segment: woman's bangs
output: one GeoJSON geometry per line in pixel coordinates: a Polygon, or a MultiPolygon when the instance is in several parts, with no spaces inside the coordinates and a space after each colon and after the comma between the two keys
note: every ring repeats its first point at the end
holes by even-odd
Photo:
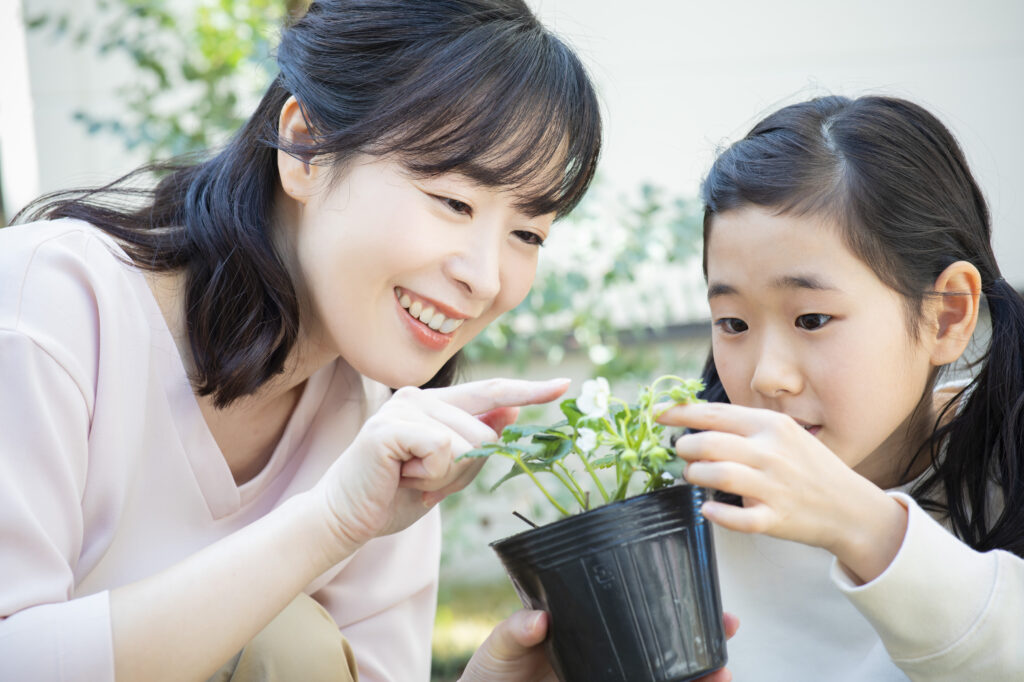
{"type": "Polygon", "coordinates": [[[566,214],[580,201],[593,176],[600,148],[601,124],[596,98],[580,65],[565,58],[565,47],[549,48],[541,58],[521,45],[484,79],[451,82],[472,85],[445,89],[444,96],[421,98],[400,129],[387,141],[388,152],[397,153],[412,172],[426,176],[456,171],[486,186],[507,188],[520,198],[516,206],[529,215],[566,214]]]}

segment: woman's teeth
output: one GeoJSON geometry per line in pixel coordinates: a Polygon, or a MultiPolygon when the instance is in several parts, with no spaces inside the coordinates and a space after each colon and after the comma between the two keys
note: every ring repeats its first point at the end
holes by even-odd
{"type": "Polygon", "coordinates": [[[448,319],[441,312],[437,311],[431,306],[423,304],[419,301],[413,301],[408,294],[400,293],[399,304],[408,311],[410,315],[417,319],[430,328],[444,334],[449,334],[459,327],[465,321],[461,319],[448,319]]]}

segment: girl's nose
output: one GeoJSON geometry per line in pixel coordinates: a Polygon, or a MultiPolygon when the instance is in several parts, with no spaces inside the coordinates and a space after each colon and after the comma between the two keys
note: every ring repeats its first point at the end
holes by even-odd
{"type": "Polygon", "coordinates": [[[774,398],[787,394],[797,394],[801,392],[803,387],[803,380],[797,359],[794,355],[793,349],[787,348],[777,342],[765,344],[762,348],[752,375],[750,386],[753,391],[767,398],[774,398]]]}
{"type": "Polygon", "coordinates": [[[446,273],[466,290],[473,298],[487,300],[495,298],[501,290],[500,275],[500,262],[502,241],[490,230],[478,229],[462,246],[451,253],[446,262],[446,273]]]}

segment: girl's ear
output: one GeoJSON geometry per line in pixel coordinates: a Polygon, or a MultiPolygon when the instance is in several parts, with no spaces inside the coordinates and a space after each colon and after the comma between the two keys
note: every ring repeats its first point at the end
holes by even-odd
{"type": "MultiPolygon", "coordinates": [[[[317,182],[320,169],[318,165],[310,163],[310,157],[297,156],[280,149],[276,153],[281,185],[286,194],[300,203],[304,204],[317,192],[317,182]]],[[[290,145],[309,145],[314,141],[297,99],[292,96],[287,99],[281,110],[278,133],[281,144],[286,147],[290,145]]]]}
{"type": "Polygon", "coordinates": [[[937,278],[934,285],[935,300],[933,304],[934,318],[931,359],[933,365],[938,366],[948,364],[957,360],[965,351],[977,324],[981,286],[981,275],[975,266],[965,261],[957,261],[948,266],[937,278]]]}

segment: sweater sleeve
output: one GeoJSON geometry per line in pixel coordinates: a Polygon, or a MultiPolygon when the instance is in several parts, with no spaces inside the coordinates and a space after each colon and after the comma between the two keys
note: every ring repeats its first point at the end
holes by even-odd
{"type": "Polygon", "coordinates": [[[113,680],[113,652],[107,592],[72,600],[76,564],[83,545],[83,520],[80,502],[87,482],[89,409],[83,390],[54,358],[23,333],[0,329],[0,376],[4,382],[0,395],[0,606],[0,679],[77,680],[113,680]]]}
{"type": "Polygon", "coordinates": [[[313,595],[332,615],[352,647],[361,682],[427,682],[430,678],[431,644],[437,597],[440,554],[440,511],[436,508],[402,532],[372,540],[359,550],[331,582],[313,595]]]}
{"type": "Polygon", "coordinates": [[[1024,679],[1024,570],[1024,560],[1006,551],[978,552],[965,545],[903,493],[893,492],[892,496],[908,509],[908,527],[902,546],[890,566],[876,580],[857,586],[835,561],[832,566],[832,580],[876,630],[894,663],[913,680],[926,680],[930,682],[993,679],[1024,679]]]}

